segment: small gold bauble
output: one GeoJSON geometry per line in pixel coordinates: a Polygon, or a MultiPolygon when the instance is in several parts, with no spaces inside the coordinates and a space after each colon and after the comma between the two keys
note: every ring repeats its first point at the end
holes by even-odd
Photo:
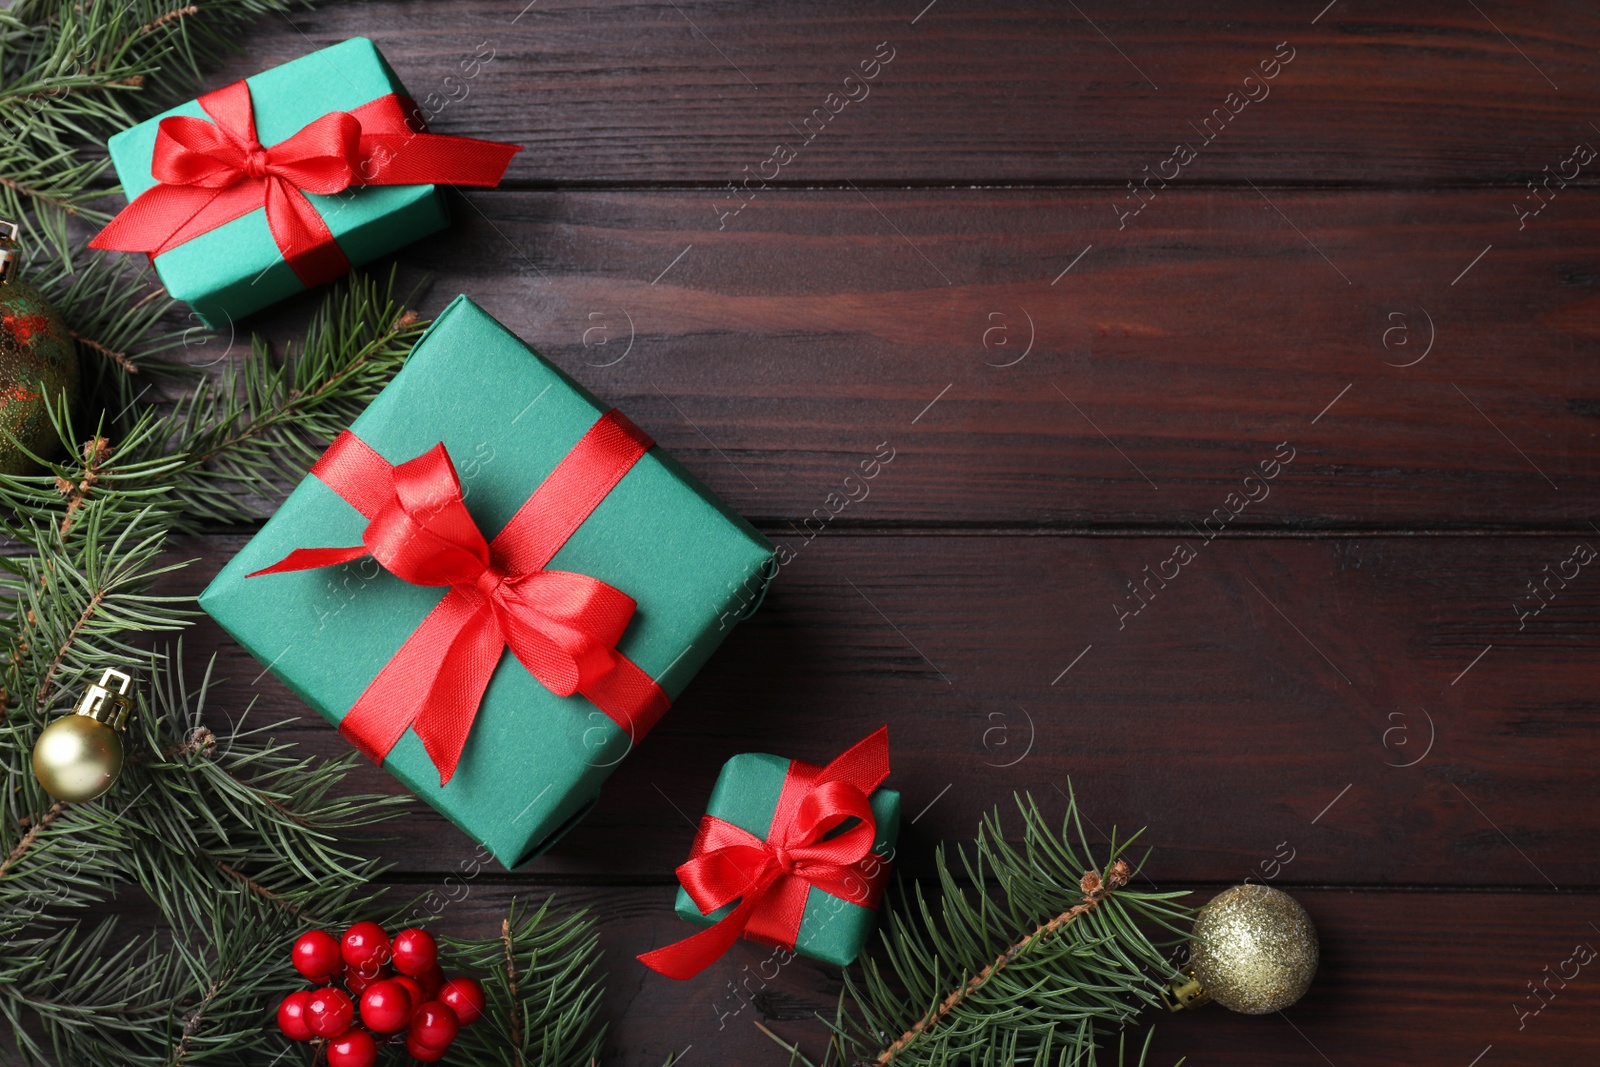
{"type": "Polygon", "coordinates": [[[1288,1007],[1304,995],[1314,976],[1318,964],[1319,946],[1315,926],[1301,905],[1284,892],[1261,884],[1245,884],[1223,891],[1202,908],[1195,921],[1190,952],[1191,971],[1212,1000],[1231,1010],[1246,1014],[1265,1014],[1288,1007]]]}
{"type": "Polygon", "coordinates": [[[72,802],[92,800],[106,792],[118,778],[123,765],[124,749],[118,732],[110,726],[83,714],[68,714],[52,722],[41,733],[33,749],[32,762],[35,775],[45,790],[58,800],[72,802]]]}

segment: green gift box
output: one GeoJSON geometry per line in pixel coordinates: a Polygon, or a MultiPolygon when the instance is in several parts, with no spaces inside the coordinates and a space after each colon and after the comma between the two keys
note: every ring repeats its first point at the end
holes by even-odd
{"type": "MultiPolygon", "coordinates": [[[[155,256],[154,267],[170,295],[189,304],[206,326],[216,329],[306,289],[275,243],[262,207],[155,256]]],[[[356,37],[248,78],[259,143],[271,147],[332,111],[349,111],[393,93],[405,98],[406,90],[372,41],[356,37]]],[[[370,262],[448,225],[448,214],[436,186],[430,184],[358,186],[330,195],[305,194],[352,265],[370,262]]],[[[160,120],[175,115],[211,120],[197,100],[191,100],[110,138],[106,144],[125,193],[130,201],[158,184],[151,170],[160,120]]]]}
{"type": "MultiPolygon", "coordinates": [[[[748,753],[734,756],[726,762],[716,782],[705,812],[767,841],[792,760],[768,754],[748,753]]],[[[798,954],[844,967],[854,962],[875,925],[878,910],[831,894],[811,885],[794,949],[798,954]]],[[[872,852],[884,864],[892,861],[901,815],[901,798],[897,790],[879,787],[868,797],[877,827],[872,852]]],[[[736,908],[736,902],[704,915],[686,889],[680,886],[675,905],[676,914],[690,923],[709,928],[736,908]]]]}
{"type": "MultiPolygon", "coordinates": [[[[491,540],[608,408],[528,347],[464,295],[450,305],[421,338],[402,369],[349,429],[391,464],[404,463],[443,443],[456,464],[467,508],[485,537],[491,540]]],[[[634,464],[551,559],[548,569],[588,575],[625,592],[638,603],[617,648],[675,700],[738,619],[758,602],[773,569],[771,544],[668,456],[653,447],[634,464]]],[[[328,721],[337,724],[445,594],[443,588],[412,585],[382,569],[371,557],[334,567],[250,576],[300,548],[361,545],[367,519],[317,477],[307,476],[259,533],[229,562],[201,596],[200,604],[253,655],[328,721]]],[[[604,781],[634,744],[628,733],[581,695],[559,697],[543,686],[514,656],[502,653],[483,698],[454,775],[445,786],[420,739],[408,729],[383,762],[394,776],[512,868],[540,854],[593,806],[604,781]]]]}

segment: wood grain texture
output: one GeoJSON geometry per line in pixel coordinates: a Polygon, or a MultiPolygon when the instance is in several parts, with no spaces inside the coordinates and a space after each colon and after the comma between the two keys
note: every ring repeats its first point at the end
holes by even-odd
{"type": "MultiPolygon", "coordinates": [[[[1322,936],[1322,960],[1317,981],[1305,999],[1279,1016],[1245,1017],[1215,1007],[1185,1015],[1150,1014],[1157,1038],[1150,1064],[1229,1064],[1238,1067],[1359,1063],[1385,1067],[1469,1063],[1489,1045],[1494,1047],[1482,1063],[1527,1064],[1546,1062],[1557,1049],[1566,1062],[1592,1062],[1600,1053],[1600,1027],[1594,1013],[1600,981],[1591,962],[1571,982],[1543,984],[1581,944],[1600,948],[1592,921],[1600,901],[1594,893],[1506,892],[1379,892],[1327,889],[1296,889],[1322,936]],[[1528,982],[1539,984],[1540,998],[1528,992],[1528,982]]],[[[677,983],[649,974],[632,957],[682,934],[667,888],[562,888],[561,901],[590,908],[599,921],[609,975],[610,1061],[659,1065],[672,1053],[684,1054],[681,1062],[723,1065],[787,1064],[789,1056],[755,1028],[758,1021],[820,1062],[826,1032],[816,1014],[833,1015],[839,990],[838,970],[800,959],[779,968],[768,949],[742,942],[694,982],[677,983]]],[[[458,900],[444,909],[443,928],[478,932],[496,927],[514,893],[541,900],[543,892],[516,889],[485,876],[449,887],[458,900]]],[[[1194,900],[1204,901],[1220,887],[1194,888],[1194,900]]],[[[403,893],[436,887],[406,885],[403,893]]]]}
{"type": "Polygon", "coordinates": [[[807,518],[884,441],[901,457],[868,502],[839,514],[838,524],[1085,526],[1197,524],[1284,440],[1298,453],[1278,492],[1233,520],[1235,528],[1587,527],[1600,486],[1600,364],[1589,358],[1600,330],[1600,235],[1594,194],[1570,192],[1520,233],[1501,192],[1304,192],[1243,190],[1162,193],[1139,222],[1118,233],[1104,192],[772,191],[751,202],[733,226],[716,230],[713,193],[573,192],[473,195],[458,203],[457,227],[404,253],[411,277],[431,279],[425,310],[465,291],[598,394],[626,410],[745,515],[773,524],[807,518]]]}
{"type": "MultiPolygon", "coordinates": [[[[1592,564],[1519,629],[1514,598],[1533,604],[1525,585],[1571,556],[1572,539],[1121,539],[1045,536],[822,536],[809,544],[772,534],[794,552],[758,614],[740,626],[642,748],[619,767],[584,826],[524,872],[533,880],[672,881],[721,763],[736,752],[767,751],[820,763],[887,720],[908,821],[902,869],[926,874],[933,843],[969,839],[983,813],[1024,790],[1051,801],[1073,782],[1105,832],[1147,827],[1167,877],[1206,882],[1245,877],[1287,840],[1300,856],[1285,878],[1303,884],[1600,886],[1600,810],[1578,802],[1553,819],[1551,783],[1584,780],[1600,715],[1593,698],[1593,657],[1600,648],[1600,561],[1592,564]],[[1196,554],[1163,589],[1157,572],[1182,542],[1196,554]],[[1124,583],[1136,580],[1148,606],[1139,609],[1124,583]]],[[[257,722],[304,713],[301,704],[232,643],[208,622],[191,638],[190,654],[219,654],[219,710],[256,703],[257,722]]],[[[471,842],[430,812],[419,812],[381,855],[410,873],[450,866],[473,851],[471,842]]],[[[318,752],[343,751],[339,736],[314,716],[290,733],[318,752]]],[[[205,562],[188,577],[195,585],[241,543],[226,537],[195,546],[205,562]]],[[[368,767],[356,776],[359,787],[399,791],[384,772],[368,767]]]]}
{"type": "Polygon", "coordinates": [[[1377,5],[1342,1],[1317,18],[1325,3],[1097,3],[831,2],[778,9],[744,0],[663,4],[455,0],[449,5],[416,1],[336,4],[266,22],[242,59],[223,72],[235,78],[358,33],[376,39],[420,102],[436,97],[442,132],[486,133],[528,146],[511,170],[513,181],[557,184],[738,181],[785,143],[798,149],[782,180],[794,182],[1100,182],[1122,188],[1189,140],[1201,152],[1184,181],[1427,184],[1494,182],[1519,188],[1594,132],[1586,125],[1600,80],[1587,46],[1600,32],[1594,9],[1576,3],[1377,5]],[[1195,131],[1215,109],[1243,107],[1208,146],[1195,131]],[[1263,89],[1243,82],[1279,50],[1294,57],[1263,89]],[[886,42],[892,58],[865,86],[844,84],[886,42]],[[1229,92],[1265,92],[1257,104],[1228,104],[1229,92]],[[839,109],[826,123],[803,124],[816,108],[839,109]],[[857,103],[827,103],[829,93],[856,95],[857,103]]]}
{"type": "MultiPolygon", "coordinates": [[[[630,959],[685,932],[671,913],[672,877],[721,762],[744,750],[822,759],[887,721],[907,810],[900,873],[926,875],[935,843],[969,840],[980,814],[1025,789],[1058,812],[1071,782],[1097,835],[1147,825],[1155,881],[1211,889],[1253,874],[1292,889],[1320,925],[1325,965],[1308,999],[1277,1019],[1206,1013],[1160,1021],[1155,1063],[1454,1065],[1593,1062],[1600,1053],[1593,968],[1561,987],[1540,1013],[1528,986],[1600,936],[1595,655],[1600,645],[1600,570],[1569,571],[1577,542],[1599,547],[1600,205],[1589,174],[1528,189],[1593,142],[1600,14],[1580,3],[1014,4],[808,4],[355,0],[264,21],[214,86],[358,33],[376,39],[441,131],[522,142],[506,188],[454,196],[456,225],[398,257],[427,314],[465,291],[592,390],[618,406],[784,548],[786,562],[768,603],[732,636],[577,831],[523,872],[487,871],[452,888],[446,929],[489,932],[513,894],[592,907],[608,950],[611,1060],[624,1064],[786,1064],[755,1019],[818,1054],[838,972],[801,960],[762,980],[763,949],[742,943],[697,983],[659,980],[630,959]],[[1295,57],[1212,138],[1195,129],[1281,42],[1295,57]],[[882,53],[865,97],[828,113],[827,95],[882,53]],[[1178,177],[1130,191],[1182,142],[1199,146],[1178,177]]],[[[190,669],[215,653],[224,681],[209,706],[261,722],[310,714],[212,624],[187,638],[190,669]]],[[[444,820],[418,809],[393,840],[370,844],[405,893],[440,886],[474,851],[444,820]]],[[[245,537],[220,531],[178,547],[198,560],[171,588],[195,592],[245,537]]],[[[287,340],[314,301],[304,298],[241,325],[287,340]]],[[[314,716],[278,729],[316,754],[345,748],[314,716]]],[[[364,765],[350,788],[397,792],[386,773],[364,765]]]]}

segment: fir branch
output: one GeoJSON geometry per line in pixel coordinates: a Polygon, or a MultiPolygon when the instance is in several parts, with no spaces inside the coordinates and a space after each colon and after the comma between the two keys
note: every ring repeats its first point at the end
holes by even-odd
{"type": "Polygon", "coordinates": [[[509,916],[502,921],[501,936],[504,952],[506,983],[511,1009],[509,1013],[512,1039],[511,1044],[515,1054],[515,1067],[524,1067],[521,1050],[522,1042],[520,1011],[521,1003],[516,983],[516,971],[509,916]]]}
{"type": "Polygon", "coordinates": [[[920,884],[888,917],[881,934],[881,950],[866,958],[860,980],[846,973],[845,990],[851,1011],[830,1026],[858,1058],[880,1065],[1074,1064],[1092,1061],[1095,1048],[1132,1020],[1141,1008],[1159,1003],[1160,987],[1172,969],[1151,934],[1164,931],[1179,939],[1188,912],[1172,902],[1184,894],[1129,890],[1128,882],[1138,867],[1122,856],[1129,843],[1113,839],[1102,863],[1096,864],[1073,841],[1085,841],[1073,799],[1059,830],[1049,826],[1031,797],[1017,797],[1023,823],[1020,845],[1007,838],[997,811],[985,818],[973,845],[957,851],[954,866],[942,847],[936,855],[937,897],[920,884]]]}
{"type": "Polygon", "coordinates": [[[440,938],[451,960],[483,981],[487,1003],[485,1019],[461,1031],[456,1044],[462,1062],[503,1067],[585,1067],[598,1058],[604,1034],[600,1019],[599,947],[595,924],[581,913],[558,913],[549,900],[531,913],[514,899],[496,937],[478,939],[440,938]]]}
{"type": "Polygon", "coordinates": [[[997,958],[948,995],[935,1010],[917,1022],[878,1056],[876,1062],[881,1067],[890,1063],[896,1055],[920,1036],[933,1028],[973,993],[1035,943],[1051,936],[1092,909],[1129,881],[1130,868],[1124,859],[1116,859],[1104,882],[1096,871],[1085,872],[1080,881],[1083,900],[1041,925],[1000,954],[997,958]]]}
{"type": "Polygon", "coordinates": [[[140,37],[156,31],[179,19],[195,16],[199,14],[198,6],[191,4],[168,11],[143,25],[136,32],[135,36],[140,37]]]}
{"type": "Polygon", "coordinates": [[[30,824],[26,832],[0,865],[0,878],[4,878],[7,873],[26,853],[42,831],[59,817],[64,809],[64,803],[58,801],[42,816],[35,820],[29,820],[30,824]]]}
{"type": "Polygon", "coordinates": [[[118,351],[103,343],[81,333],[73,329],[70,334],[78,344],[94,352],[108,360],[125,373],[130,374],[139,374],[138,365],[124,352],[118,351]]]}

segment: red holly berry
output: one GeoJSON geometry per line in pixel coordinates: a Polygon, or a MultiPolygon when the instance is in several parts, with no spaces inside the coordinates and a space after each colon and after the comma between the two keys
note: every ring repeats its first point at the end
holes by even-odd
{"type": "Polygon", "coordinates": [[[362,1021],[372,1030],[379,1033],[394,1033],[406,1027],[413,1010],[413,1002],[409,991],[393,979],[374,982],[361,993],[360,1012],[362,1021]]]}
{"type": "Polygon", "coordinates": [[[470,1026],[482,1015],[485,1005],[485,995],[481,984],[469,977],[457,976],[447,980],[441,988],[438,999],[453,1010],[462,1026],[470,1026]]]}
{"type": "Polygon", "coordinates": [[[414,1060],[426,1063],[439,1061],[447,1054],[448,1048],[433,1049],[419,1043],[412,1037],[408,1035],[405,1042],[407,1051],[414,1060]]]}
{"type": "Polygon", "coordinates": [[[424,995],[421,987],[415,978],[404,975],[394,977],[390,980],[406,989],[410,997],[410,1002],[413,1008],[419,1006],[429,998],[424,995]]]}
{"type": "Polygon", "coordinates": [[[292,1040],[303,1042],[311,1040],[314,1035],[308,1026],[305,1017],[306,1004],[312,992],[303,990],[294,992],[285,997],[277,1011],[277,1022],[281,1031],[292,1040]]]}
{"type": "Polygon", "coordinates": [[[392,979],[393,975],[391,969],[386,965],[380,965],[376,967],[356,968],[347,965],[341,973],[347,988],[352,995],[358,997],[369,987],[376,982],[392,979]]]}
{"type": "Polygon", "coordinates": [[[378,1053],[376,1042],[370,1034],[363,1030],[351,1028],[328,1043],[326,1060],[329,1067],[374,1067],[378,1053]]]}
{"type": "Polygon", "coordinates": [[[428,1001],[417,1008],[410,1019],[409,1037],[426,1048],[445,1049],[453,1042],[459,1030],[459,1020],[452,1009],[438,1001],[428,1001]]]}
{"type": "Polygon", "coordinates": [[[312,930],[302,935],[294,944],[291,955],[294,968],[307,979],[316,982],[327,982],[337,973],[342,964],[340,945],[330,934],[320,930],[312,930]]]}
{"type": "Polygon", "coordinates": [[[330,987],[311,991],[305,1006],[304,1016],[307,1026],[314,1035],[331,1038],[339,1035],[349,1028],[354,1017],[354,1005],[349,995],[342,990],[330,987]]]}
{"type": "Polygon", "coordinates": [[[435,939],[425,931],[417,928],[409,928],[400,932],[394,939],[392,947],[394,967],[402,974],[414,976],[421,975],[434,967],[437,962],[437,945],[435,939]]]}
{"type": "Polygon", "coordinates": [[[356,923],[345,932],[341,945],[342,958],[347,965],[371,975],[376,967],[388,962],[391,950],[390,938],[378,924],[368,921],[356,923]]]}
{"type": "Polygon", "coordinates": [[[415,977],[421,988],[424,1000],[432,1000],[436,998],[445,981],[445,976],[440,966],[436,964],[422,974],[415,977]]]}

